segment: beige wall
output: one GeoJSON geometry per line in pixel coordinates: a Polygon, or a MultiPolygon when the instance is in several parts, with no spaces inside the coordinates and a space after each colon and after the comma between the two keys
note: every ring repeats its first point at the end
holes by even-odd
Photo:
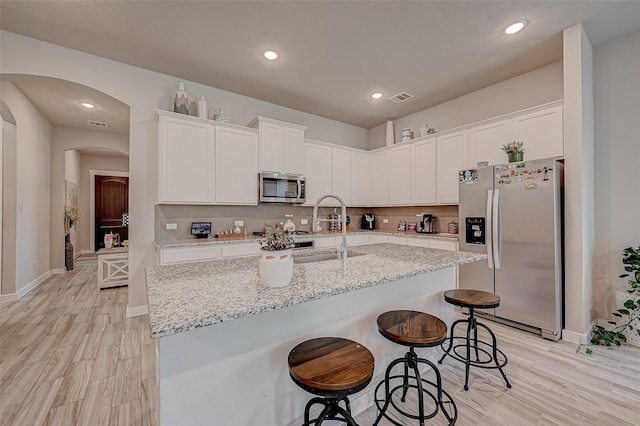
{"type": "MultiPolygon", "coordinates": [[[[563,70],[562,61],[552,64],[496,84],[425,110],[403,117],[394,120],[395,141],[400,141],[402,128],[409,127],[417,138],[419,128],[425,124],[439,131],[443,131],[551,102],[563,99],[563,70]]],[[[385,145],[386,123],[368,130],[368,145],[369,149],[379,148],[385,145]]]]}
{"type": "Polygon", "coordinates": [[[1,81],[2,100],[10,110],[16,121],[15,182],[7,181],[4,186],[10,191],[15,191],[15,250],[4,251],[4,259],[11,264],[15,262],[15,294],[20,294],[50,274],[49,250],[50,232],[50,204],[49,200],[51,137],[51,125],[45,118],[24,96],[12,83],[1,81]]]}
{"type": "Polygon", "coordinates": [[[640,31],[598,47],[594,51],[595,165],[595,252],[593,269],[593,303],[596,318],[612,319],[611,313],[615,308],[615,297],[613,289],[627,287],[626,279],[617,278],[622,272],[621,255],[623,248],[640,246],[640,204],[638,175],[640,154],[640,31]]]}

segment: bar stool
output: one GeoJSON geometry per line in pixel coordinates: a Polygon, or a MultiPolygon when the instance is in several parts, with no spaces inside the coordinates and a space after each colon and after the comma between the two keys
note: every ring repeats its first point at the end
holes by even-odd
{"type": "Polygon", "coordinates": [[[445,301],[454,305],[469,308],[469,318],[457,320],[452,325],[449,338],[442,343],[442,348],[445,353],[437,363],[441,364],[447,355],[465,364],[465,382],[464,389],[468,390],[469,373],[471,366],[488,369],[498,369],[505,381],[507,388],[512,388],[503,369],[508,362],[505,354],[497,348],[497,341],[495,335],[489,327],[477,321],[474,314],[474,309],[487,309],[499,307],[500,297],[492,293],[476,290],[462,289],[464,290],[449,290],[444,293],[445,301]],[[485,329],[491,337],[491,343],[486,342],[478,339],[478,327],[485,329]],[[466,336],[455,336],[456,325],[467,323],[466,336]],[[472,349],[476,357],[472,358],[472,349]],[[458,350],[464,349],[463,354],[458,350]],[[444,346],[448,341],[448,347],[444,346]]]}
{"type": "Polygon", "coordinates": [[[290,352],[288,359],[289,370],[292,380],[301,388],[320,397],[313,398],[306,403],[303,426],[314,425],[318,426],[325,420],[335,420],[342,421],[351,426],[358,426],[351,414],[351,409],[348,396],[360,391],[366,387],[372,379],[374,368],[374,358],[370,351],[359,343],[346,339],[334,337],[324,337],[312,339],[301,343],[290,352]],[[310,420],[310,409],[315,403],[324,407],[316,419],[310,420]],[[340,402],[344,402],[344,408],[340,406],[340,402]]]}
{"type": "Polygon", "coordinates": [[[406,310],[396,310],[381,314],[377,319],[378,329],[382,336],[395,343],[409,347],[409,351],[402,357],[391,362],[387,368],[384,380],[380,382],[376,388],[374,396],[379,413],[374,426],[384,417],[394,425],[403,426],[391,417],[387,412],[391,405],[398,414],[411,419],[418,420],[421,426],[425,425],[423,421],[435,417],[441,409],[450,425],[454,425],[457,418],[457,408],[451,397],[442,387],[441,375],[436,365],[427,359],[419,358],[415,351],[415,347],[432,347],[440,345],[447,338],[447,325],[437,317],[421,312],[406,310]],[[408,412],[406,407],[402,406],[393,398],[397,391],[402,390],[400,402],[405,404],[407,392],[411,388],[417,390],[418,406],[418,415],[408,412]],[[420,363],[429,365],[435,373],[435,382],[429,381],[421,377],[418,367],[420,363]],[[433,402],[434,408],[430,413],[425,413],[425,393],[433,402]],[[404,368],[404,374],[392,375],[391,369],[401,363],[404,368]],[[384,385],[384,399],[378,398],[379,389],[384,385]],[[392,382],[400,383],[392,387],[392,382]]]}

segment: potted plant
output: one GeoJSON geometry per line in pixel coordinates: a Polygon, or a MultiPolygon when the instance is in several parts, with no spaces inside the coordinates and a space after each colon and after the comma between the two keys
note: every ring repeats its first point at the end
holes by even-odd
{"type": "Polygon", "coordinates": [[[263,253],[259,263],[259,268],[261,279],[264,285],[268,287],[283,287],[289,285],[292,276],[293,268],[293,258],[291,254],[291,245],[295,239],[284,229],[283,224],[277,224],[275,227],[267,226],[263,238],[259,240],[263,253]]]}
{"type": "Polygon", "coordinates": [[[523,144],[524,146],[524,141],[514,141],[505,145],[501,148],[508,156],[508,162],[514,162],[523,161],[524,149],[523,144]]]}
{"type": "MultiPolygon", "coordinates": [[[[625,273],[619,276],[621,278],[631,278],[627,280],[629,287],[626,291],[618,290],[616,293],[617,304],[618,310],[612,313],[619,320],[607,322],[614,327],[608,329],[599,325],[595,325],[592,332],[590,343],[596,345],[613,346],[620,346],[622,343],[627,342],[640,346],[640,247],[634,248],[630,247],[623,250],[622,262],[624,267],[625,273]]],[[[592,354],[592,349],[586,348],[585,350],[587,354],[592,354]]]]}

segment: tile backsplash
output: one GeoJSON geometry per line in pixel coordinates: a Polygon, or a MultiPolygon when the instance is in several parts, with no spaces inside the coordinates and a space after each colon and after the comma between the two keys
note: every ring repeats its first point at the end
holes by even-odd
{"type": "MultiPolygon", "coordinates": [[[[191,233],[191,222],[206,221],[212,223],[212,234],[221,233],[234,227],[234,221],[243,220],[248,235],[255,231],[261,231],[266,224],[273,225],[286,219],[285,215],[291,214],[297,230],[311,231],[313,207],[288,204],[268,203],[261,203],[256,206],[227,206],[155,205],[155,232],[154,236],[156,241],[196,238],[191,233]],[[166,229],[168,224],[176,224],[176,229],[166,229]],[[302,219],[309,221],[305,226],[300,223],[302,219]]],[[[438,217],[434,229],[439,232],[447,232],[448,222],[458,222],[458,206],[433,206],[417,207],[404,207],[347,208],[347,214],[351,219],[351,229],[359,229],[362,214],[366,212],[375,214],[377,229],[385,231],[396,231],[399,221],[418,222],[422,213],[431,214],[438,217]],[[383,219],[388,219],[388,223],[383,223],[383,219]]],[[[333,211],[333,207],[320,207],[319,216],[327,218],[333,211]]],[[[336,210],[340,214],[340,207],[336,210]]]]}

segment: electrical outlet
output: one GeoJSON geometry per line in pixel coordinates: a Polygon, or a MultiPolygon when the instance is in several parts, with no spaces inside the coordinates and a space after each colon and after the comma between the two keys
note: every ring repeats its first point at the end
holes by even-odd
{"type": "Polygon", "coordinates": [[[306,219],[301,219],[300,223],[302,224],[300,225],[306,225],[308,224],[308,220],[306,219]]]}
{"type": "Polygon", "coordinates": [[[244,222],[241,220],[236,220],[238,221],[234,221],[234,226],[244,226],[244,222]]]}
{"type": "Polygon", "coordinates": [[[175,223],[167,223],[166,225],[166,229],[169,230],[176,230],[177,228],[177,224],[175,223]]]}
{"type": "Polygon", "coordinates": [[[36,271],[36,261],[33,261],[32,264],[32,271],[36,271]]]}
{"type": "Polygon", "coordinates": [[[388,219],[384,218],[383,221],[384,224],[386,224],[390,221],[388,219]]]}

